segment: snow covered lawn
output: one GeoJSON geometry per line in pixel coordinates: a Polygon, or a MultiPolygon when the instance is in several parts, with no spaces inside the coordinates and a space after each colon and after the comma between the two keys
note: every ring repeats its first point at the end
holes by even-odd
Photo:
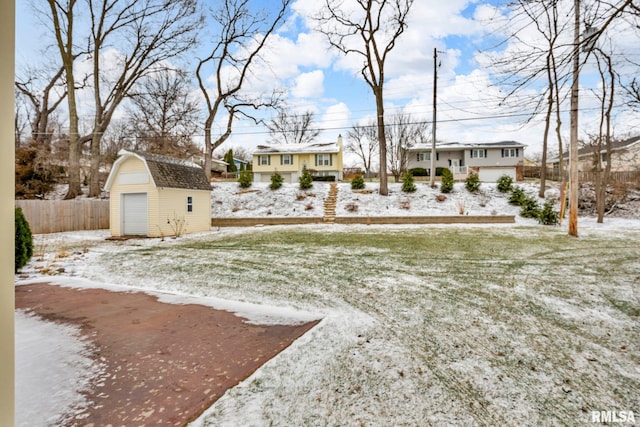
{"type": "MultiPolygon", "coordinates": [[[[306,425],[527,425],[588,424],[593,410],[632,411],[640,417],[640,349],[638,342],[640,320],[640,220],[607,219],[602,226],[589,218],[580,218],[580,239],[569,238],[564,227],[543,227],[520,221],[515,225],[473,226],[349,226],[327,225],[223,229],[176,239],[153,239],[105,242],[106,231],[36,236],[36,256],[25,270],[29,277],[18,281],[48,280],[72,286],[125,286],[169,293],[244,302],[315,313],[325,320],[221,399],[193,425],[217,426],[306,425]]],[[[39,407],[32,397],[23,405],[39,407]]]]}

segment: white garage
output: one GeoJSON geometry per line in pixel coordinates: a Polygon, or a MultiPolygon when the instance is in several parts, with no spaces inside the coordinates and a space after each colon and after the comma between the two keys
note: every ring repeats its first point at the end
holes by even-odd
{"type": "Polygon", "coordinates": [[[131,236],[135,235],[144,236],[148,235],[148,205],[147,207],[148,199],[147,193],[124,193],[120,195],[121,199],[122,212],[121,215],[121,227],[124,235],[131,236]]]}
{"type": "Polygon", "coordinates": [[[479,170],[478,175],[481,182],[496,182],[501,176],[506,175],[510,177],[516,182],[516,167],[503,167],[499,168],[487,167],[480,167],[479,170]]]}

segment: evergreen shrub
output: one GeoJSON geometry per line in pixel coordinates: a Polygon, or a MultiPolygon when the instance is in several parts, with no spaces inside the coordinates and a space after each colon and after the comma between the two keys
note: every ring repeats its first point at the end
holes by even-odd
{"type": "Polygon", "coordinates": [[[513,180],[510,176],[506,175],[503,175],[498,178],[497,183],[497,190],[500,192],[504,193],[509,192],[512,188],[513,180]]]}
{"type": "Polygon", "coordinates": [[[544,225],[557,225],[559,221],[559,212],[553,209],[554,205],[554,201],[550,199],[545,201],[543,207],[538,216],[538,222],[544,225]]]}
{"type": "Polygon", "coordinates": [[[277,172],[273,173],[270,178],[271,182],[270,187],[271,190],[275,190],[280,189],[284,181],[284,178],[277,172]]]}
{"type": "Polygon", "coordinates": [[[304,169],[302,175],[301,177],[300,175],[299,181],[300,189],[305,190],[312,188],[313,184],[313,178],[310,172],[306,169],[304,169]]]}
{"type": "Polygon", "coordinates": [[[253,179],[253,175],[252,172],[248,170],[243,170],[245,171],[240,172],[238,180],[239,186],[244,189],[251,187],[253,179]]]}
{"type": "Polygon", "coordinates": [[[511,193],[508,200],[510,204],[520,206],[524,203],[526,196],[522,187],[516,186],[511,189],[511,193]]]}
{"type": "Polygon", "coordinates": [[[412,173],[408,172],[403,175],[402,182],[402,191],[404,192],[411,193],[416,191],[417,189],[414,183],[414,179],[412,173]]]}
{"type": "Polygon", "coordinates": [[[465,186],[468,191],[473,193],[478,191],[480,189],[481,183],[478,174],[471,172],[467,177],[465,181],[465,186]]]}
{"type": "Polygon", "coordinates": [[[33,254],[33,243],[32,234],[28,222],[24,216],[21,208],[15,208],[15,246],[14,250],[15,258],[15,267],[14,272],[17,273],[29,260],[33,254]]]}
{"type": "Polygon", "coordinates": [[[351,189],[354,190],[360,190],[365,189],[365,182],[363,177],[361,176],[355,176],[351,181],[351,189]]]}
{"type": "Polygon", "coordinates": [[[521,208],[520,215],[525,218],[538,218],[540,214],[540,208],[536,199],[534,196],[525,196],[521,204],[520,203],[521,208]]]}
{"type": "Polygon", "coordinates": [[[440,189],[442,193],[449,193],[453,190],[454,186],[454,177],[452,173],[449,169],[445,168],[442,169],[441,182],[440,189]]]}

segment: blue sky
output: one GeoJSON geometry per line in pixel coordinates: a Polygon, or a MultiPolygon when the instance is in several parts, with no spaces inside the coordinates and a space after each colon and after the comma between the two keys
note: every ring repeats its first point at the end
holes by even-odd
{"type": "MultiPolygon", "coordinates": [[[[441,65],[438,70],[438,140],[448,142],[493,142],[503,140],[515,140],[528,145],[527,152],[532,155],[540,151],[543,125],[540,120],[523,123],[530,110],[522,101],[508,106],[498,104],[505,92],[494,84],[496,79],[491,70],[478,61],[478,50],[491,44],[502,37],[506,28],[490,18],[501,18],[505,12],[501,7],[506,1],[452,0],[441,2],[418,0],[413,5],[407,29],[398,41],[386,65],[385,107],[388,114],[403,110],[419,120],[431,121],[433,104],[433,48],[438,49],[441,65]]],[[[266,78],[252,83],[253,89],[273,87],[285,88],[287,95],[287,102],[294,111],[313,110],[323,140],[335,140],[339,134],[345,134],[351,125],[369,120],[375,116],[375,104],[371,91],[358,73],[359,59],[343,56],[328,48],[324,37],[313,30],[313,22],[308,17],[318,6],[318,0],[296,0],[286,25],[272,39],[265,55],[270,67],[256,70],[256,74],[266,78]]],[[[28,2],[23,0],[17,3],[17,58],[18,68],[40,54],[45,33],[43,27],[35,21],[28,2]]],[[[240,120],[225,148],[240,146],[251,148],[270,139],[265,129],[240,120]]],[[[593,108],[595,100],[587,85],[594,85],[587,66],[581,80],[586,85],[582,90],[581,135],[593,131],[593,108]]],[[[640,127],[639,113],[620,108],[616,113],[617,122],[616,131],[621,134],[640,127]]],[[[630,51],[640,61],[637,37],[621,37],[620,51],[630,51]]],[[[520,100],[531,100],[539,90],[533,86],[520,95],[520,100]]],[[[568,139],[569,131],[567,117],[563,133],[568,139]]],[[[517,48],[511,42],[504,49],[517,48]]]]}

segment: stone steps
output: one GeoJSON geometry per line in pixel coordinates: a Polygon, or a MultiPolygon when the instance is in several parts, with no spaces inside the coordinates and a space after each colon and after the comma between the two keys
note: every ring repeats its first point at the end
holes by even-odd
{"type": "Polygon", "coordinates": [[[324,203],[324,211],[323,222],[328,223],[335,223],[338,188],[336,183],[331,183],[328,195],[324,203]]]}

